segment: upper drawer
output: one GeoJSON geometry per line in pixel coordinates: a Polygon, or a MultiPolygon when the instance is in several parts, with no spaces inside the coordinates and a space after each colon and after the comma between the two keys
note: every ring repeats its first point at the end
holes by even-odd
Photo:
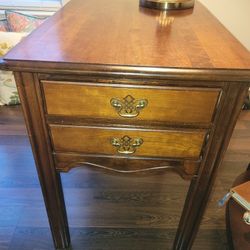
{"type": "Polygon", "coordinates": [[[128,86],[106,85],[98,85],[82,83],[43,81],[43,86],[47,110],[48,115],[54,115],[75,116],[87,118],[96,118],[125,120],[134,120],[176,123],[210,123],[212,118],[215,107],[220,93],[220,89],[186,88],[174,88],[143,86],[128,86]]]}

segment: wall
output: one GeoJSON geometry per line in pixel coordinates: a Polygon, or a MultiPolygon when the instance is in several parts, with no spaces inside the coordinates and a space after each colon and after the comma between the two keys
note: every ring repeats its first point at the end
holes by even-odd
{"type": "Polygon", "coordinates": [[[231,31],[232,34],[250,51],[250,0],[198,0],[202,3],[216,16],[227,29],[231,31]]]}

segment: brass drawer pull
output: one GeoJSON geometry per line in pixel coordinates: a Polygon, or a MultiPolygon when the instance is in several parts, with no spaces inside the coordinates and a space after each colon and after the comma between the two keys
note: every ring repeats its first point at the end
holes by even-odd
{"type": "Polygon", "coordinates": [[[137,147],[141,146],[143,143],[143,139],[139,138],[137,138],[133,139],[126,135],[121,138],[112,138],[111,140],[111,144],[115,147],[117,148],[117,152],[123,154],[131,154],[135,153],[137,147]]]}
{"type": "Polygon", "coordinates": [[[146,107],[148,103],[147,99],[141,99],[137,100],[130,95],[128,95],[121,100],[116,98],[112,98],[110,101],[111,105],[117,110],[118,114],[122,117],[128,118],[132,118],[138,116],[141,110],[146,107]]]}

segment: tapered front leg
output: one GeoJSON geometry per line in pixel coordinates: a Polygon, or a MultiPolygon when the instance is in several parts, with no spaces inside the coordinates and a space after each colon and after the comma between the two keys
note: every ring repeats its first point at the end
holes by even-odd
{"type": "Polygon", "coordinates": [[[67,217],[63,193],[60,176],[57,172],[54,181],[55,190],[51,190],[51,183],[47,183],[46,181],[40,180],[41,185],[43,190],[43,194],[49,220],[51,230],[54,242],[55,248],[60,249],[64,249],[69,247],[70,245],[70,238],[67,217]]]}
{"type": "Polygon", "coordinates": [[[230,83],[224,87],[220,105],[217,109],[217,114],[215,118],[214,125],[211,130],[210,135],[202,155],[202,160],[198,174],[192,181],[190,186],[176,236],[173,249],[177,250],[187,250],[191,249],[194,240],[207,204],[208,200],[216,175],[217,169],[221,162],[224,154],[226,150],[239,114],[249,87],[244,83],[230,83]]]}
{"type": "Polygon", "coordinates": [[[28,73],[15,73],[15,77],[17,84],[20,97],[24,114],[26,124],[35,160],[41,186],[45,203],[55,247],[61,249],[69,247],[70,243],[70,238],[63,194],[61,182],[59,173],[56,172],[52,155],[52,150],[47,130],[40,90],[39,82],[36,74],[28,73]]]}

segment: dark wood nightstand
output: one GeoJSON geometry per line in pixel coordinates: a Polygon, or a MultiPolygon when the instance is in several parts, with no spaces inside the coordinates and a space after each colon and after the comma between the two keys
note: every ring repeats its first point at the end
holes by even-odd
{"type": "Polygon", "coordinates": [[[45,201],[54,241],[57,248],[67,248],[70,244],[70,240],[66,212],[60,178],[60,171],[66,172],[78,165],[131,175],[141,172],[149,173],[157,170],[175,171],[181,177],[191,182],[174,244],[174,249],[190,249],[199,226],[214,180],[248,90],[250,79],[250,54],[197,0],[194,10],[183,10],[169,13],[163,17],[172,19],[163,23],[159,11],[140,8],[139,1],[129,0],[109,0],[99,8],[100,0],[73,0],[14,48],[5,56],[4,61],[8,68],[14,71],[45,201]]]}

